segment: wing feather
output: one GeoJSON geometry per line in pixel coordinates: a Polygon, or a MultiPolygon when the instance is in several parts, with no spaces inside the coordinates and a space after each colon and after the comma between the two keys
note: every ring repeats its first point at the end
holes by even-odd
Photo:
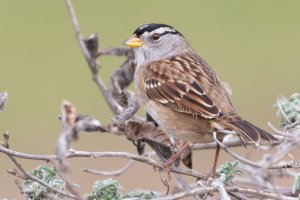
{"type": "Polygon", "coordinates": [[[257,127],[249,122],[248,121],[237,118],[234,119],[236,120],[229,122],[229,127],[238,132],[241,138],[243,143],[278,143],[278,139],[272,135],[261,129],[257,127]]]}
{"type": "MultiPolygon", "coordinates": [[[[190,54],[176,59],[172,58],[165,61],[159,61],[150,63],[146,68],[145,87],[146,93],[149,98],[157,101],[174,110],[211,119],[212,118],[217,118],[222,111],[211,98],[209,92],[217,93],[218,91],[207,91],[206,85],[210,88],[217,88],[215,90],[221,85],[215,77],[214,72],[207,73],[208,67],[206,66],[202,66],[203,63],[199,61],[190,62],[191,58],[190,54]],[[189,63],[194,66],[188,66],[189,63]],[[200,69],[204,68],[205,72],[200,69]]],[[[219,91],[223,91],[221,87],[219,91]]],[[[219,98],[223,98],[221,94],[219,98]]]]}

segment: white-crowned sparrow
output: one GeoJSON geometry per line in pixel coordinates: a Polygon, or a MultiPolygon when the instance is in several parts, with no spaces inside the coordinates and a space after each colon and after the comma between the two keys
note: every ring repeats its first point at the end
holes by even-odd
{"type": "MultiPolygon", "coordinates": [[[[134,33],[124,44],[134,48],[137,67],[134,77],[137,97],[140,103],[144,105],[146,110],[158,124],[163,131],[185,141],[195,143],[207,143],[213,141],[213,132],[217,132],[217,138],[221,140],[226,134],[235,132],[239,136],[242,143],[277,143],[278,141],[275,137],[261,129],[242,119],[236,112],[230,99],[230,95],[222,83],[208,63],[201,58],[192,48],[183,35],[171,26],[163,24],[146,24],[136,29],[134,33]]],[[[219,152],[219,145],[216,152],[214,165],[212,171],[214,176],[219,152]]]]}

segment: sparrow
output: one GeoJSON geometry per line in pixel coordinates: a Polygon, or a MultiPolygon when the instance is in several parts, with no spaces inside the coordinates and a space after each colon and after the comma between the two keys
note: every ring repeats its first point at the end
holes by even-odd
{"type": "MultiPolygon", "coordinates": [[[[244,145],[249,144],[269,144],[278,143],[277,138],[240,117],[237,113],[230,99],[231,96],[228,90],[218,77],[213,69],[204,59],[200,57],[187,41],[183,35],[170,25],[152,23],[141,26],[136,29],[131,37],[124,42],[125,45],[133,48],[135,56],[136,70],[134,75],[135,89],[136,96],[140,104],[144,105],[145,109],[157,123],[162,131],[170,135],[189,143],[209,143],[214,141],[213,134],[215,131],[217,139],[221,141],[227,134],[236,134],[244,145]]],[[[217,145],[213,167],[210,174],[214,176],[219,155],[220,147],[217,145]]]]}

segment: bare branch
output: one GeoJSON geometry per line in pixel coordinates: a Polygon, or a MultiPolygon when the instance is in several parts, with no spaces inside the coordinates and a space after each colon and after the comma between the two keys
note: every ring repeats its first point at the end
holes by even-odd
{"type": "Polygon", "coordinates": [[[126,95],[128,102],[128,106],[122,113],[118,115],[113,118],[113,121],[121,121],[125,122],[125,121],[130,119],[138,110],[139,109],[139,105],[137,101],[138,100],[135,100],[132,94],[127,91],[126,92],[122,92],[126,95]]]}
{"type": "MultiPolygon", "coordinates": [[[[105,85],[102,80],[98,75],[98,70],[100,66],[99,65],[96,60],[97,55],[92,55],[89,51],[86,46],[87,43],[89,44],[93,44],[94,47],[96,42],[97,43],[96,47],[98,48],[98,35],[94,34],[88,38],[88,42],[85,40],[81,33],[80,27],[76,16],[75,11],[72,5],[71,0],[65,0],[67,7],[69,11],[74,29],[76,33],[76,37],[79,44],[81,50],[88,64],[94,80],[99,89],[106,101],[109,106],[114,113],[120,113],[122,110],[120,106],[113,100],[107,91],[105,85]],[[95,42],[91,42],[92,39],[95,42]]],[[[94,49],[94,51],[98,51],[98,49],[94,49]]]]}
{"type": "Polygon", "coordinates": [[[238,192],[244,194],[253,195],[254,197],[258,197],[269,198],[273,200],[283,200],[281,199],[288,200],[296,200],[299,198],[295,198],[278,194],[261,190],[256,189],[246,188],[239,187],[237,188],[227,189],[228,193],[229,191],[233,191],[238,192]]]}
{"type": "Polygon", "coordinates": [[[128,57],[133,58],[134,56],[132,49],[128,48],[118,47],[120,48],[116,47],[113,47],[115,48],[103,48],[99,50],[96,56],[97,57],[104,56],[102,55],[109,56],[124,56],[128,57]]]}
{"type": "Polygon", "coordinates": [[[58,140],[56,147],[56,153],[61,165],[62,169],[62,171],[65,171],[67,167],[65,160],[65,155],[69,148],[70,144],[72,140],[78,139],[78,133],[75,129],[76,117],[76,112],[75,107],[71,104],[73,103],[64,100],[61,104],[62,119],[63,125],[62,131],[58,140]]]}
{"type": "Polygon", "coordinates": [[[93,174],[97,175],[106,176],[120,176],[122,174],[133,165],[136,161],[132,160],[131,159],[128,163],[121,168],[113,171],[101,171],[90,169],[83,168],[82,171],[93,174]]]}
{"type": "Polygon", "coordinates": [[[8,95],[7,91],[3,91],[5,92],[0,93],[0,112],[3,112],[4,111],[8,96],[8,95]]]}
{"type": "Polygon", "coordinates": [[[218,191],[219,195],[222,200],[230,200],[230,198],[225,188],[224,183],[225,179],[225,175],[223,174],[222,173],[220,178],[219,176],[219,178],[214,180],[211,184],[211,186],[212,186],[218,191]]]}
{"type": "MultiPolygon", "coordinates": [[[[235,187],[225,187],[226,191],[229,193],[238,193],[250,195],[254,195],[256,198],[260,197],[265,198],[269,198],[273,200],[283,200],[281,199],[288,200],[297,200],[297,198],[289,197],[290,196],[279,195],[274,193],[253,189],[249,188],[235,187]]],[[[209,193],[213,193],[217,190],[213,187],[204,186],[206,187],[197,187],[190,190],[170,195],[163,197],[156,198],[153,200],[171,200],[183,198],[196,195],[200,195],[199,196],[208,194],[209,193]]]]}
{"type": "Polygon", "coordinates": [[[78,136],[80,129],[75,127],[77,127],[77,122],[80,122],[84,120],[82,120],[76,121],[77,117],[75,106],[70,102],[65,100],[61,102],[61,113],[62,113],[61,117],[62,121],[62,131],[58,140],[56,147],[56,154],[58,158],[59,162],[58,172],[65,182],[66,186],[67,189],[73,194],[80,199],[83,199],[81,198],[79,193],[75,190],[69,179],[68,174],[68,166],[67,164],[65,155],[69,148],[71,142],[78,139],[78,136]]]}
{"type": "Polygon", "coordinates": [[[178,182],[183,189],[186,190],[186,191],[191,189],[191,187],[187,184],[189,183],[186,183],[182,176],[179,174],[176,173],[174,174],[178,182]]]}
{"type": "MultiPolygon", "coordinates": [[[[136,161],[134,160],[129,160],[128,163],[121,168],[113,171],[98,171],[96,170],[83,168],[82,171],[93,174],[97,175],[106,176],[118,176],[122,174],[133,165],[136,161]]],[[[155,152],[149,152],[142,155],[145,157],[150,157],[156,154],[155,153],[155,152]]]]}
{"type": "Polygon", "coordinates": [[[215,192],[215,189],[212,187],[198,187],[191,189],[188,191],[186,191],[174,194],[168,195],[164,197],[161,197],[153,199],[154,200],[173,200],[187,197],[197,195],[201,196],[202,195],[206,195],[204,194],[215,192]]]}
{"type": "MultiPolygon", "coordinates": [[[[242,144],[239,137],[235,136],[226,136],[223,141],[223,144],[227,146],[228,147],[237,147],[244,146],[244,144],[242,144]]],[[[213,142],[209,143],[200,143],[194,144],[192,148],[193,150],[210,149],[215,149],[217,147],[217,143],[216,142],[213,142]]],[[[274,135],[277,139],[282,140],[282,136],[274,135]]],[[[245,145],[249,145],[251,144],[247,144],[245,145]]],[[[274,146],[276,145],[278,144],[274,144],[274,146]]]]}
{"type": "MultiPolygon", "coordinates": [[[[232,151],[226,146],[221,142],[214,136],[214,139],[220,147],[224,149],[225,153],[226,152],[236,159],[244,163],[253,167],[260,168],[269,169],[273,169],[290,168],[300,168],[300,162],[299,160],[295,161],[282,161],[281,163],[268,166],[266,164],[262,164],[251,161],[244,158],[240,156],[232,151]]],[[[213,134],[216,135],[216,133],[213,134]]]]}
{"type": "Polygon", "coordinates": [[[236,192],[234,192],[230,191],[227,193],[234,197],[238,200],[250,200],[248,198],[241,194],[236,192]]]}
{"type": "MultiPolygon", "coordinates": [[[[125,152],[94,152],[80,151],[70,150],[65,154],[65,158],[87,157],[93,158],[108,157],[114,157],[131,159],[151,165],[160,169],[164,169],[165,168],[163,164],[164,163],[159,162],[147,157],[141,156],[136,155],[125,152]]],[[[26,159],[37,160],[43,160],[45,161],[56,160],[59,158],[55,155],[41,155],[27,154],[11,150],[0,146],[0,152],[14,156],[26,159]]],[[[201,179],[206,180],[206,175],[204,174],[199,173],[193,170],[184,169],[173,167],[172,167],[171,171],[185,175],[190,176],[201,179]]]]}

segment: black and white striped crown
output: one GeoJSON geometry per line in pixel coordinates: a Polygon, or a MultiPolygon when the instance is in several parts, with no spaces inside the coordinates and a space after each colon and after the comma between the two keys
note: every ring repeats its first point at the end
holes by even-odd
{"type": "Polygon", "coordinates": [[[171,26],[170,25],[162,24],[151,23],[149,24],[148,24],[141,26],[134,31],[134,35],[135,33],[138,37],[142,35],[143,33],[148,32],[150,33],[151,32],[158,29],[161,29],[161,34],[171,33],[172,34],[176,34],[183,35],[171,26]]]}

